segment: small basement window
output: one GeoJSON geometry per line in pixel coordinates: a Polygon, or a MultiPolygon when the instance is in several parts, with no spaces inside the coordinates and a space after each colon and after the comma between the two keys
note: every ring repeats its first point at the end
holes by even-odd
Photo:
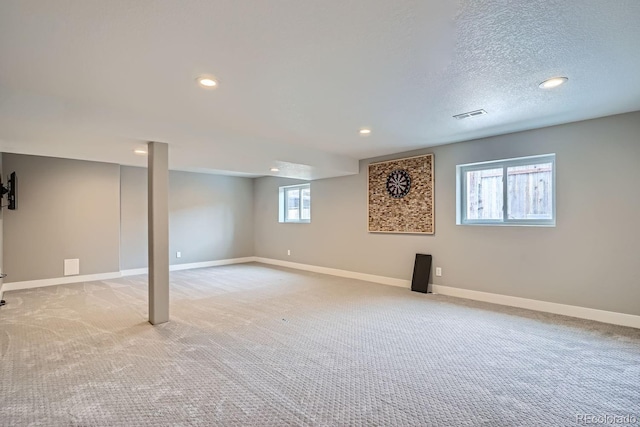
{"type": "Polygon", "coordinates": [[[311,203],[310,184],[295,185],[279,187],[279,222],[292,223],[310,223],[310,217],[311,203]]]}
{"type": "Polygon", "coordinates": [[[555,226],[555,154],[544,155],[467,164],[457,166],[457,224],[468,225],[530,225],[555,226]]]}

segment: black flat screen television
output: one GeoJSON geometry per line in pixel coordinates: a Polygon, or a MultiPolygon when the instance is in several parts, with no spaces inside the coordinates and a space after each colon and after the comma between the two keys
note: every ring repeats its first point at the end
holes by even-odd
{"type": "Polygon", "coordinates": [[[12,172],[9,177],[8,182],[8,209],[13,210],[17,209],[17,176],[15,172],[12,172]]]}

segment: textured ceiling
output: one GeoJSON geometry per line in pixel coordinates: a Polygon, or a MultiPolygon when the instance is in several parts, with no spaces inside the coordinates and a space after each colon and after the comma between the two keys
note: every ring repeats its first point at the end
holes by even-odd
{"type": "Polygon", "coordinates": [[[357,173],[357,159],[626,112],[640,109],[640,0],[427,1],[423,0],[278,1],[194,0],[112,0],[105,2],[77,0],[2,0],[0,7],[0,151],[145,165],[145,159],[131,152],[149,140],[169,142],[172,169],[259,175],[278,175],[317,178],[357,173]],[[537,83],[556,75],[569,76],[569,83],[554,90],[540,90],[537,83]],[[220,84],[216,90],[202,90],[194,81],[200,74],[215,74],[220,84]],[[452,115],[478,109],[485,109],[489,114],[464,120],[453,120],[452,115]],[[373,133],[367,137],[357,135],[360,127],[372,127],[373,133]],[[279,173],[268,172],[274,164],[282,167],[279,173]]]}

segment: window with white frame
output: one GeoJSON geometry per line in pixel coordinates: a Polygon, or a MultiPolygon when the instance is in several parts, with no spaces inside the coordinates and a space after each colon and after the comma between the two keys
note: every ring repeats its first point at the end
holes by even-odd
{"type": "Polygon", "coordinates": [[[299,185],[285,186],[279,188],[279,222],[306,223],[310,222],[311,201],[310,184],[303,184],[299,185]]]}
{"type": "Polygon", "coordinates": [[[470,225],[536,225],[555,226],[555,154],[543,155],[461,165],[457,165],[457,224],[470,225]]]}

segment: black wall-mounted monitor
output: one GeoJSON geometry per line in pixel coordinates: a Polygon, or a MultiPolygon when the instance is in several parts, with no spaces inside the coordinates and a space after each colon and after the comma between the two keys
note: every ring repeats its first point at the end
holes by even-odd
{"type": "Polygon", "coordinates": [[[0,198],[3,198],[6,193],[8,196],[8,203],[7,208],[14,211],[17,207],[17,177],[15,172],[12,172],[9,176],[6,188],[0,181],[0,198]]]}
{"type": "Polygon", "coordinates": [[[9,177],[8,182],[8,209],[13,210],[17,209],[17,176],[15,172],[12,172],[9,177]]]}

